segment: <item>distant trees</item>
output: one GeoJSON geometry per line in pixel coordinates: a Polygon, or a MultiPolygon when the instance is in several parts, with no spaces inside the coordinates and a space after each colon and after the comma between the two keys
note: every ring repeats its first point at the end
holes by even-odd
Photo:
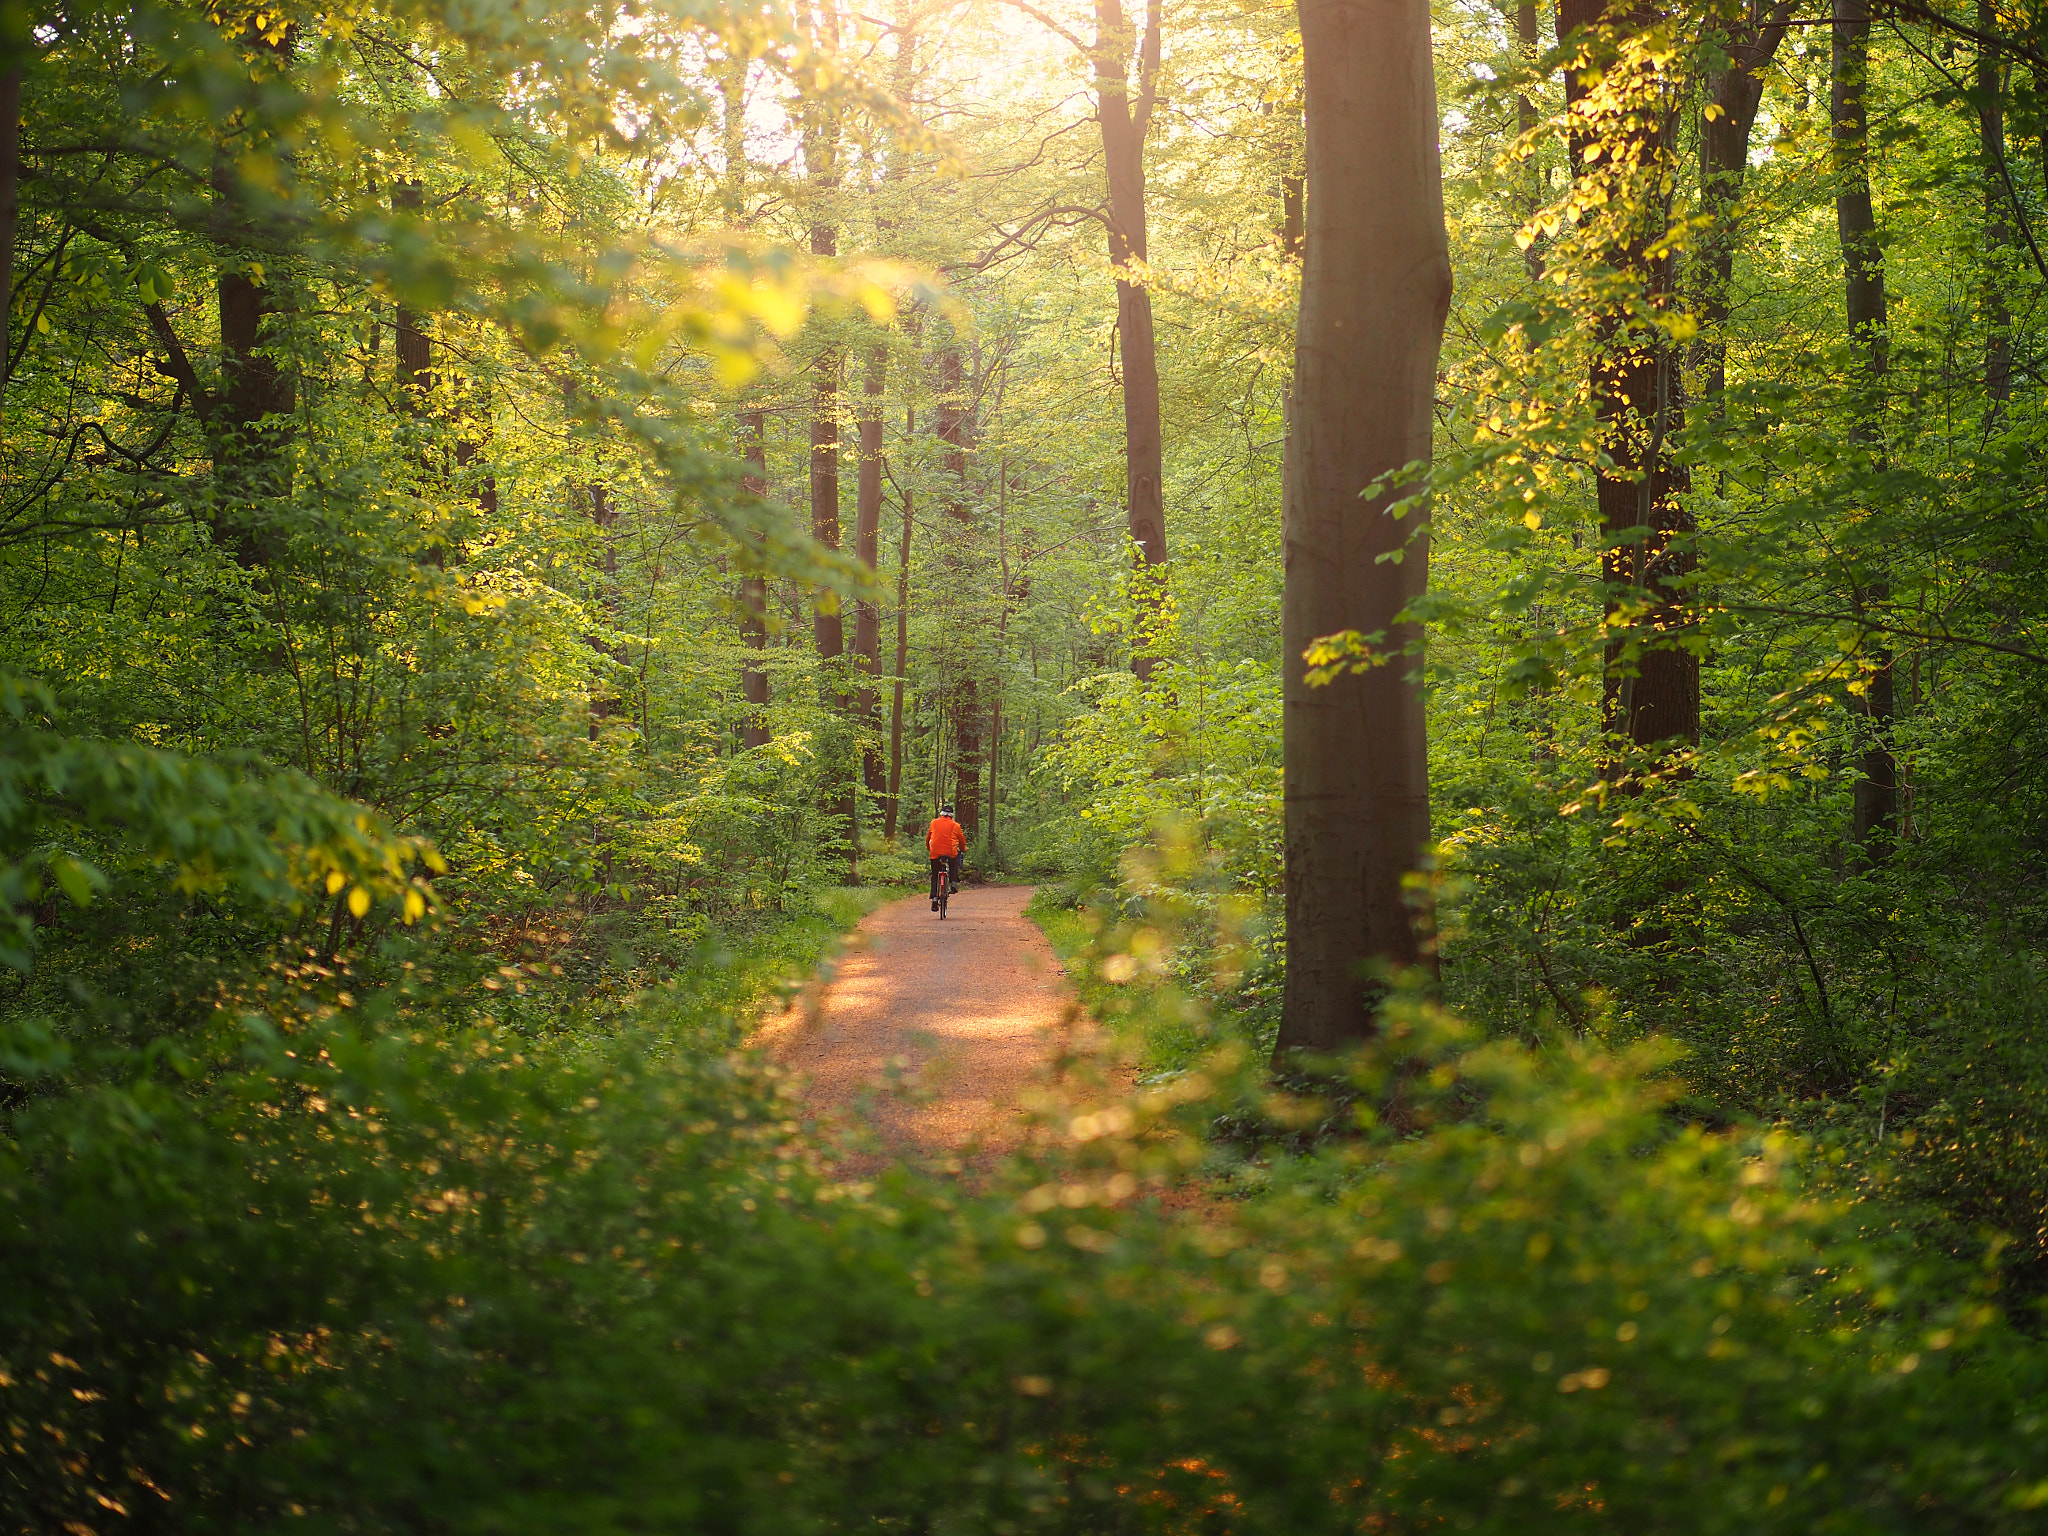
{"type": "MultiPolygon", "coordinates": [[[[1164,565],[1168,555],[1163,487],[1164,478],[1158,350],[1147,264],[1149,243],[1145,155],[1159,94],[1164,0],[1146,0],[1141,24],[1134,25],[1121,0],[1094,0],[1092,36],[1085,38],[1025,0],[1003,0],[1036,19],[1076,49],[1090,68],[1103,165],[1105,204],[1098,216],[1105,226],[1117,297],[1117,335],[1124,428],[1125,509],[1128,531],[1147,569],[1164,565]]],[[[1141,642],[1132,662],[1142,676],[1150,671],[1152,659],[1141,642]]],[[[1156,587],[1141,588],[1141,601],[1156,602],[1156,587]]]]}

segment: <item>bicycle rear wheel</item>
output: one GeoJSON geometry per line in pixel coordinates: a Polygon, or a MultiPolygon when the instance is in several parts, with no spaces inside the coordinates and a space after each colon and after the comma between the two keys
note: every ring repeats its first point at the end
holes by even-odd
{"type": "Polygon", "coordinates": [[[945,920],[951,892],[951,878],[949,873],[941,876],[939,887],[939,914],[941,921],[945,920]]]}

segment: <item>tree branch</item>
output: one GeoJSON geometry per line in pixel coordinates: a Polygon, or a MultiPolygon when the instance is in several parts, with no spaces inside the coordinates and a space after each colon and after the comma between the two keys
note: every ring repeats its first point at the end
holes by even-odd
{"type": "Polygon", "coordinates": [[[1878,0],[1873,6],[1873,13],[1892,12],[1894,21],[1901,15],[1913,17],[1935,28],[2025,61],[2040,69],[2048,69],[2048,57],[2016,40],[1984,32],[1931,8],[1917,4],[1912,0],[1878,0]]]}
{"type": "Polygon", "coordinates": [[[194,412],[204,426],[209,424],[218,399],[200,381],[160,303],[152,300],[143,306],[153,335],[168,356],[163,370],[179,385],[181,391],[191,397],[194,412]]]}
{"type": "Polygon", "coordinates": [[[1058,21],[1025,0],[1000,0],[1001,3],[1030,16],[1084,54],[1092,54],[1093,50],[1077,36],[1058,21]]]}
{"type": "Polygon", "coordinates": [[[1062,217],[1093,219],[1107,229],[1112,227],[1107,217],[1100,209],[1076,205],[1052,205],[1027,217],[1017,231],[1003,233],[1003,238],[980,257],[968,262],[948,264],[939,269],[945,274],[962,273],[979,274],[987,270],[1003,257],[1003,253],[1013,246],[1026,250],[1028,239],[1062,217]]]}
{"type": "Polygon", "coordinates": [[[1139,89],[1133,115],[1135,133],[1141,145],[1146,138],[1156,102],[1161,52],[1161,42],[1164,0],[1147,0],[1146,21],[1139,51],[1139,89]]]}

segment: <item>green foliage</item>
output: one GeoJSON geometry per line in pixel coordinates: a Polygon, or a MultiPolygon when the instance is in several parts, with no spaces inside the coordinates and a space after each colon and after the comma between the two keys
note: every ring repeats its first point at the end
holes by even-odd
{"type": "Polygon", "coordinates": [[[1011,6],[840,19],[786,8],[423,9],[400,1],[340,13],[159,4],[3,21],[26,66],[0,481],[0,1506],[19,1529],[1275,1531],[2025,1532],[2048,1506],[2044,1002],[2039,310],[2039,81],[2004,68],[2011,154],[1989,164],[1963,36],[1916,12],[1875,37],[1873,164],[1892,310],[1888,373],[1872,377],[1841,320],[1824,42],[1793,35],[1764,70],[1726,316],[1709,305],[1717,212],[1686,172],[1738,15],[1699,4],[1528,55],[1493,10],[1444,9],[1436,31],[1458,296],[1441,380],[1422,656],[1326,636],[1321,663],[1417,666],[1429,691],[1442,989],[1393,996],[1375,1052],[1290,1095],[1265,1074],[1284,977],[1278,518],[1293,287],[1285,204],[1300,150],[1298,43],[1284,8],[1168,10],[1164,97],[1148,146],[1149,288],[1162,347],[1169,567],[1132,573],[1097,154],[1080,55],[1011,6]],[[1027,1154],[973,1189],[825,1162],[775,1069],[735,1051],[869,899],[832,881],[922,885],[924,816],[967,786],[982,791],[975,865],[1046,879],[1037,911],[1090,1007],[1139,1057],[1137,1089],[1049,1096],[1027,1154]],[[1595,369],[1626,340],[1668,350],[1684,379],[1685,622],[1645,642],[1643,594],[1605,569],[1595,369]],[[1604,699],[1651,643],[1697,654],[1705,708],[1696,748],[1622,753],[1604,699]],[[826,549],[799,510],[832,459],[846,483],[882,469],[880,522],[826,549]],[[1901,769],[1897,835],[1857,847],[1850,804],[1880,740],[1901,769]],[[835,612],[884,636],[874,669],[814,654],[810,623],[835,612]],[[1660,145],[1568,142],[1629,110],[1671,125],[1660,145]],[[905,634],[900,738],[891,732],[890,620],[905,634]]]}
{"type": "Polygon", "coordinates": [[[896,1177],[882,1186],[840,1183],[803,1141],[772,1073],[697,1045],[703,1007],[675,990],[643,999],[630,1026],[569,1050],[532,1053],[486,1033],[251,1032],[245,1060],[200,1096],[143,1083],[41,1099],[14,1114],[0,1188],[7,1275],[0,1403],[12,1439],[0,1491],[16,1524],[179,1528],[629,1529],[669,1521],[739,1530],[838,1529],[890,1519],[954,1528],[1140,1530],[1227,1517],[1239,1531],[1347,1530],[1380,1518],[1443,1520],[1467,1529],[1873,1530],[1940,1508],[1946,1530],[2020,1531],[2035,1517],[2042,1359],[1965,1288],[1857,1245],[1788,1136],[1671,1134],[1634,1061],[1579,1049],[1538,1057],[1411,1009],[1365,1081],[1404,1084],[1390,1131],[1300,1165],[1260,1201],[1173,1220],[1129,1198],[1192,1155],[1182,1125],[1232,1071],[1226,1056],[1128,1103],[1069,1104],[1050,1123],[1045,1153],[978,1198],[896,1177]]]}

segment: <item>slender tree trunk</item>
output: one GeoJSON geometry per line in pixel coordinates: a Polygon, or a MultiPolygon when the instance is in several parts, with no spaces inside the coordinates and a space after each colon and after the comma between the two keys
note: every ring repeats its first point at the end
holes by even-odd
{"type": "MultiPolygon", "coordinates": [[[[1867,0],[1833,0],[1831,36],[1831,113],[1838,233],[1845,269],[1845,307],[1856,371],[1852,434],[1880,461],[1884,452],[1882,426],[1884,378],[1888,370],[1888,311],[1882,247],[1878,237],[1869,173],[1867,92],[1870,18],[1867,0]]],[[[1872,669],[1862,698],[1865,738],[1852,812],[1852,839],[1869,860],[1882,862],[1895,838],[1897,823],[1897,767],[1891,748],[1895,709],[1894,657],[1880,638],[1871,649],[1872,669]]],[[[1881,569],[1853,593],[1859,609],[1888,598],[1888,583],[1881,569]]]]}
{"type": "Polygon", "coordinates": [[[2048,70],[2037,64],[2030,71],[2032,87],[2034,139],[2038,173],[2042,179],[2044,189],[2048,189],[2048,70]]]}
{"type": "MultiPolygon", "coordinates": [[[[842,547],[839,511],[839,446],[837,412],[837,370],[840,359],[835,352],[819,358],[814,386],[810,442],[810,492],[812,537],[835,553],[842,547]]],[[[813,617],[814,640],[819,658],[829,663],[843,656],[845,650],[843,616],[835,601],[821,595],[813,617]]]]}
{"type": "Polygon", "coordinates": [[[4,400],[5,389],[14,365],[11,343],[11,288],[18,216],[20,103],[22,70],[18,64],[0,74],[0,400],[4,400]]]}
{"type": "Polygon", "coordinates": [[[1703,117],[1700,130],[1700,179],[1702,207],[1709,221],[1701,242],[1698,308],[1703,320],[1696,358],[1709,408],[1718,418],[1726,385],[1727,325],[1730,317],[1734,259],[1740,242],[1739,210],[1748,166],[1749,145],[1762,97],[1764,76],[1786,34],[1794,0],[1780,0],[1764,13],[1761,0],[1750,0],[1746,16],[1730,24],[1723,44],[1729,57],[1728,68],[1708,74],[1706,95],[1715,112],[1703,117]]]}
{"type": "MultiPolygon", "coordinates": [[[[291,418],[296,408],[295,376],[266,349],[265,323],[281,313],[277,298],[288,279],[289,263],[267,252],[260,281],[244,265],[223,266],[217,284],[221,379],[214,465],[223,505],[216,513],[216,531],[223,533],[238,562],[250,569],[269,564],[279,552],[270,514],[260,504],[290,494],[293,482],[291,418]]],[[[214,180],[220,222],[232,233],[227,243],[260,244],[235,171],[224,160],[216,165],[214,180]]],[[[297,40],[295,23],[278,37],[265,37],[252,29],[247,41],[280,74],[287,70],[297,40]]]]}
{"type": "Polygon", "coordinates": [[[1406,882],[1426,857],[1430,834],[1425,726],[1419,656],[1398,654],[1420,636],[1398,616],[1426,584],[1428,545],[1415,520],[1395,521],[1383,509],[1411,487],[1396,486],[1372,501],[1361,494],[1388,474],[1430,457],[1436,369],[1452,286],[1443,213],[1430,11],[1424,0],[1299,0],[1307,106],[1307,238],[1294,379],[1293,471],[1284,516],[1285,578],[1283,605],[1287,975],[1277,1057],[1335,1049],[1370,1036],[1382,981],[1372,968],[1433,964],[1411,911],[1406,882]],[[1393,659],[1320,688],[1309,687],[1302,653],[1318,638],[1346,631],[1383,636],[1393,659]]]}
{"type": "MultiPolygon", "coordinates": [[[[476,503],[479,511],[487,517],[496,517],[499,511],[499,495],[495,474],[487,470],[476,483],[476,503]]],[[[477,460],[484,450],[484,444],[466,437],[456,444],[456,461],[459,469],[465,469],[477,460]]]]}
{"type": "MultiPolygon", "coordinates": [[[[814,539],[835,552],[841,548],[839,462],[839,387],[843,358],[829,343],[814,365],[810,469],[811,526],[814,539]]],[[[830,212],[830,201],[840,185],[839,126],[836,109],[828,103],[816,106],[804,137],[806,168],[815,201],[810,226],[810,252],[817,257],[837,256],[837,226],[830,212]]],[[[821,593],[813,611],[814,643],[822,665],[828,704],[843,711],[846,699],[839,663],[845,652],[844,618],[836,594],[821,593]]],[[[834,791],[829,809],[844,828],[849,850],[848,882],[857,882],[859,848],[857,791],[850,764],[846,776],[834,791]]],[[[829,6],[820,12],[830,41],[837,41],[837,17],[829,6]]]]}
{"type": "MultiPolygon", "coordinates": [[[[871,575],[878,570],[879,524],[882,500],[883,442],[882,399],[886,384],[888,358],[885,344],[878,342],[868,350],[859,431],[859,452],[856,530],[856,558],[871,575]]],[[[855,656],[863,680],[856,699],[855,715],[863,735],[862,757],[864,782],[871,796],[886,796],[887,786],[878,744],[873,739],[880,725],[875,680],[879,670],[880,608],[872,596],[864,596],[856,603],[855,656]]]]}
{"type": "MultiPolygon", "coordinates": [[[[1992,423],[1999,422],[2011,393],[2012,365],[2012,320],[2004,289],[2003,257],[2013,238],[2008,216],[2010,198],[2006,182],[2003,72],[1996,50],[1980,43],[1975,63],[1975,82],[1978,101],[1981,172],[1984,185],[1984,303],[1986,324],[1985,379],[1992,423]]],[[[1986,37],[1998,36],[1999,20],[1994,0],[1977,0],[1977,30],[1986,37]]]]}
{"type": "MultiPolygon", "coordinates": [[[[431,342],[421,317],[400,303],[395,314],[395,380],[401,408],[416,417],[424,414],[433,382],[431,370],[431,342]]],[[[417,212],[422,206],[423,186],[417,179],[402,179],[391,186],[392,209],[400,214],[417,212]]]]}
{"type": "MultiPolygon", "coordinates": [[[[1604,448],[1613,467],[1600,472],[1597,492],[1604,537],[1602,562],[1608,631],[1602,718],[1609,734],[1640,750],[1697,743],[1699,733],[1699,658],[1674,638],[1690,619],[1686,593],[1697,562],[1690,538],[1696,528],[1684,499],[1690,488],[1688,473],[1669,450],[1683,427],[1682,381],[1674,349],[1660,329],[1617,302],[1598,324],[1601,343],[1590,381],[1604,448]]],[[[1570,138],[1570,160],[1609,208],[1634,210],[1634,219],[1613,229],[1611,265],[1635,277],[1651,306],[1662,310],[1671,300],[1671,258],[1651,254],[1666,231],[1674,178],[1669,174],[1675,118],[1652,64],[1619,59],[1596,90],[1583,66],[1565,70],[1568,101],[1579,109],[1570,138]]],[[[1646,26],[1656,15],[1642,6],[1608,6],[1604,0],[1560,0],[1556,20],[1561,43],[1606,21],[1618,29],[1646,26]]],[[[1627,782],[1630,769],[1616,761],[1607,770],[1627,782]]]]}
{"type": "MultiPolygon", "coordinates": [[[[839,391],[842,357],[828,345],[814,363],[810,469],[811,526],[813,538],[835,552],[841,548],[839,493],[839,391]]],[[[813,202],[809,231],[810,252],[815,257],[837,256],[837,226],[831,212],[831,200],[839,185],[839,126],[835,110],[829,104],[814,107],[803,137],[805,164],[813,202]]],[[[814,613],[814,638],[819,657],[829,664],[844,654],[844,626],[837,600],[819,602],[814,613]]]]}
{"type": "MultiPolygon", "coordinates": [[[[935,431],[943,446],[942,463],[950,478],[942,509],[946,517],[956,523],[963,538],[971,534],[975,517],[967,496],[967,454],[977,432],[962,351],[957,339],[949,337],[938,357],[939,406],[935,431]]],[[[970,841],[979,836],[980,728],[978,687],[972,647],[962,644],[961,676],[954,683],[949,709],[955,736],[956,814],[970,841]]],[[[957,558],[948,556],[948,566],[957,566],[957,558]]]]}
{"type": "MultiPolygon", "coordinates": [[[[748,707],[742,723],[741,739],[744,750],[766,745],[770,739],[766,711],[770,698],[768,674],[758,659],[766,650],[767,577],[758,574],[745,577],[742,582],[743,632],[750,657],[742,673],[743,696],[748,707]]],[[[742,482],[743,491],[752,498],[766,498],[765,413],[757,408],[743,413],[740,420],[747,471],[742,482]]]]}
{"type": "MultiPolygon", "coordinates": [[[[892,692],[889,775],[885,811],[885,839],[893,844],[899,830],[902,775],[902,755],[907,662],[909,645],[908,624],[908,603],[914,508],[912,494],[906,490],[903,494],[903,512],[899,551],[896,599],[896,637],[892,692]]],[[[914,431],[914,414],[909,419],[906,431],[914,431]]]]}
{"type": "Polygon", "coordinates": [[[987,788],[988,856],[990,866],[994,867],[1000,860],[998,844],[999,772],[1003,720],[1002,697],[998,690],[992,702],[987,788]]]}
{"type": "MultiPolygon", "coordinates": [[[[1091,51],[1109,204],[1109,255],[1116,273],[1118,345],[1121,360],[1126,447],[1126,509],[1128,530],[1147,568],[1163,565],[1167,558],[1163,489],[1163,450],[1157,344],[1147,277],[1142,272],[1148,249],[1144,151],[1155,101],[1161,46],[1161,0],[1148,0],[1143,33],[1137,39],[1138,92],[1134,102],[1130,91],[1133,33],[1120,0],[1096,0],[1096,37],[1091,51]]],[[[1132,665],[1141,676],[1149,675],[1155,662],[1139,644],[1132,665]]]]}
{"type": "MultiPolygon", "coordinates": [[[[1536,0],[1518,0],[1515,17],[1517,45],[1525,63],[1535,61],[1540,47],[1539,20],[1536,0]]],[[[1520,208],[1525,225],[1532,220],[1544,201],[1543,170],[1539,159],[1533,153],[1525,162],[1520,208]]],[[[1538,122],[1536,103],[1526,91],[1516,97],[1518,133],[1526,137],[1532,133],[1538,122]]],[[[1533,240],[1525,252],[1525,265],[1532,281],[1540,281],[1545,267],[1538,243],[1533,240]]]]}

